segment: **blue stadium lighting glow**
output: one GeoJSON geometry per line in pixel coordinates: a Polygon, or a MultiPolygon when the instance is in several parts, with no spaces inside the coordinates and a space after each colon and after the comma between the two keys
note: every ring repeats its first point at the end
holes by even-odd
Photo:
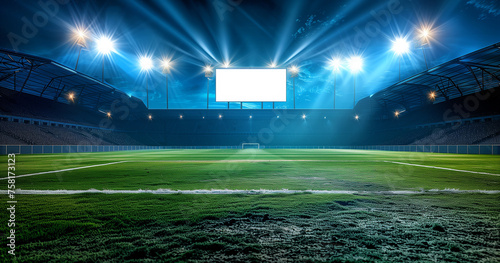
{"type": "Polygon", "coordinates": [[[300,117],[302,117],[302,119],[306,119],[306,115],[304,114],[300,117]]]}
{"type": "MultiPolygon", "coordinates": [[[[145,80],[138,77],[137,54],[151,54],[161,71],[160,55],[167,54],[176,57],[175,76],[169,76],[171,106],[178,108],[206,108],[206,83],[202,74],[195,74],[207,64],[223,67],[225,61],[243,68],[281,67],[286,68],[300,63],[300,73],[294,80],[296,84],[296,100],[298,108],[333,108],[333,97],[334,75],[338,76],[336,83],[337,108],[351,108],[353,104],[343,98],[350,97],[352,93],[352,79],[342,75],[350,70],[342,55],[342,66],[328,64],[324,61],[342,54],[363,54],[363,70],[370,73],[356,80],[358,96],[363,98],[397,82],[398,76],[394,71],[394,57],[388,54],[392,47],[393,36],[400,36],[408,41],[411,48],[425,46],[418,56],[405,56],[401,58],[401,71],[410,76],[425,70],[424,64],[432,67],[498,41],[498,34],[495,25],[500,23],[500,18],[475,1],[442,1],[442,5],[429,1],[396,0],[391,8],[398,11],[388,17],[381,15],[390,12],[387,1],[345,1],[341,3],[325,0],[311,1],[232,1],[212,1],[119,1],[70,1],[60,8],[54,20],[42,27],[37,27],[36,38],[23,36],[21,17],[31,18],[37,10],[21,1],[10,1],[8,11],[4,13],[3,27],[22,37],[17,42],[5,37],[0,40],[3,47],[44,56],[74,68],[79,56],[77,71],[93,77],[101,77],[101,67],[98,55],[117,53],[111,60],[104,60],[106,81],[110,83],[120,83],[120,89],[126,93],[130,92],[144,100],[143,90],[137,90],[145,80]],[[79,37],[84,34],[91,47],[88,52],[75,50],[79,37]],[[237,3],[222,12],[218,4],[237,3]],[[447,40],[440,43],[433,39],[437,36],[447,40]],[[70,45],[61,45],[61,39],[69,41],[70,45]],[[51,32],[68,32],[67,36],[51,32]],[[429,49],[429,41],[435,44],[429,49]],[[332,75],[332,69],[339,72],[332,75]]],[[[164,108],[166,89],[158,89],[150,99],[153,108],[164,108]]],[[[210,108],[225,108],[225,103],[215,101],[215,80],[208,83],[210,108]]],[[[164,74],[151,74],[151,83],[164,83],[164,74]]],[[[293,102],[289,101],[275,104],[279,108],[292,108],[293,102]]],[[[260,108],[260,103],[246,103],[247,108],[260,108]]],[[[287,87],[293,86],[289,77],[287,87]]]]}
{"type": "Polygon", "coordinates": [[[355,115],[354,119],[355,117],[355,120],[359,120],[359,115],[355,115]]]}
{"type": "Polygon", "coordinates": [[[250,115],[249,118],[252,119],[252,115],[250,115]]]}
{"type": "Polygon", "coordinates": [[[222,115],[220,113],[218,117],[220,118],[218,119],[222,119],[222,115]]]}
{"type": "Polygon", "coordinates": [[[229,61],[225,61],[222,66],[225,68],[229,68],[230,66],[230,62],[229,61]]]}

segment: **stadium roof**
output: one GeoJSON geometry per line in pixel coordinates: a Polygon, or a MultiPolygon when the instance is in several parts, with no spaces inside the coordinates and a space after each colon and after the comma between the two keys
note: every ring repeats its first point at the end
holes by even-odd
{"type": "MultiPolygon", "coordinates": [[[[74,98],[74,103],[89,108],[97,110],[108,110],[113,102],[125,99],[130,99],[128,95],[112,86],[81,73],[56,62],[48,59],[6,49],[0,48],[0,87],[7,88],[13,90],[46,98],[65,103],[73,103],[68,94],[73,94],[74,98]]],[[[137,99],[136,102],[140,102],[143,106],[143,102],[137,99]]]]}
{"type": "Polygon", "coordinates": [[[363,108],[368,107],[372,110],[379,110],[392,111],[397,110],[402,111],[411,110],[433,102],[429,95],[431,92],[435,93],[434,104],[500,86],[500,42],[460,57],[432,68],[399,82],[372,95],[360,101],[355,108],[363,108]]]}

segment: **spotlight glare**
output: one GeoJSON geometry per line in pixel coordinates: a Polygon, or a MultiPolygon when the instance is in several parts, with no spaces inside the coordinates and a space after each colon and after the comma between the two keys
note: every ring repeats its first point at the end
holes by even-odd
{"type": "Polygon", "coordinates": [[[298,67],[294,66],[293,65],[290,69],[292,73],[298,73],[299,71],[298,67]]]}
{"type": "Polygon", "coordinates": [[[141,65],[141,70],[146,71],[150,70],[153,66],[153,63],[151,57],[142,56],[139,61],[140,67],[141,65]]]}
{"type": "Polygon", "coordinates": [[[149,121],[150,120],[152,120],[152,115],[150,113],[148,116],[149,121]]]}
{"type": "Polygon", "coordinates": [[[432,100],[434,100],[436,97],[436,93],[433,91],[432,90],[429,94],[429,98],[432,100]]]}
{"type": "Polygon", "coordinates": [[[111,112],[107,112],[107,117],[110,118],[111,116],[111,112]]]}
{"type": "Polygon", "coordinates": [[[163,59],[161,63],[161,64],[163,68],[164,69],[166,70],[170,70],[171,66],[172,68],[172,63],[171,61],[167,59],[163,59]]]}
{"type": "Polygon", "coordinates": [[[213,70],[211,66],[208,65],[204,67],[205,74],[206,73],[211,73],[213,70]]]}
{"type": "Polygon", "coordinates": [[[86,31],[82,29],[78,28],[74,30],[74,37],[76,40],[76,44],[81,46],[83,47],[85,46],[85,42],[87,37],[86,35],[86,31]]]}
{"type": "Polygon", "coordinates": [[[252,119],[252,115],[250,115],[249,118],[252,119]]]}
{"type": "Polygon", "coordinates": [[[355,115],[355,120],[359,120],[359,115],[355,115]]]}
{"type": "Polygon", "coordinates": [[[431,37],[431,32],[430,28],[426,27],[423,27],[423,25],[419,31],[420,31],[420,37],[425,39],[429,39],[427,38],[431,37]]]}
{"type": "Polygon", "coordinates": [[[348,61],[349,68],[352,73],[356,73],[362,70],[363,62],[362,58],[358,56],[352,56],[348,61]]]}
{"type": "Polygon", "coordinates": [[[330,64],[332,67],[334,72],[335,71],[339,71],[341,69],[342,65],[342,61],[340,59],[336,58],[335,58],[331,60],[330,59],[330,64]]]}
{"type": "Polygon", "coordinates": [[[405,38],[397,37],[393,42],[392,40],[393,44],[392,51],[394,51],[398,56],[408,53],[410,48],[410,44],[407,42],[405,38]]]}
{"type": "Polygon", "coordinates": [[[302,119],[306,119],[306,115],[304,113],[302,116],[302,119]]]}
{"type": "Polygon", "coordinates": [[[114,45],[114,43],[110,38],[106,36],[103,36],[96,40],[98,52],[101,54],[105,55],[109,55],[111,52],[115,52],[114,45]]]}
{"type": "Polygon", "coordinates": [[[395,117],[399,117],[400,113],[399,111],[395,111],[394,113],[395,117]]]}
{"type": "Polygon", "coordinates": [[[269,65],[269,67],[274,68],[278,67],[276,66],[278,65],[274,62],[271,62],[269,65]]]}
{"type": "Polygon", "coordinates": [[[182,119],[183,119],[183,115],[180,115],[179,118],[182,119]]]}
{"type": "Polygon", "coordinates": [[[218,117],[219,117],[220,120],[222,117],[222,115],[220,113],[218,117]]]}
{"type": "Polygon", "coordinates": [[[231,62],[227,61],[223,63],[223,67],[226,68],[230,67],[230,63],[231,62]]]}

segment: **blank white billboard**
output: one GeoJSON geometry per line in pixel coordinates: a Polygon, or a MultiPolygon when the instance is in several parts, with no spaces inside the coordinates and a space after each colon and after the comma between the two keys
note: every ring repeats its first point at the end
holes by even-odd
{"type": "Polygon", "coordinates": [[[286,102],[286,69],[216,69],[215,80],[216,78],[216,102],[286,102]]]}

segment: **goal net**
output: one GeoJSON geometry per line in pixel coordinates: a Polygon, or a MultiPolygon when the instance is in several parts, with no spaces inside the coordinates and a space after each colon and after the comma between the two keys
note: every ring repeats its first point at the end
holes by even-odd
{"type": "Polygon", "coordinates": [[[258,143],[242,143],[242,149],[260,149],[260,144],[258,143]]]}

